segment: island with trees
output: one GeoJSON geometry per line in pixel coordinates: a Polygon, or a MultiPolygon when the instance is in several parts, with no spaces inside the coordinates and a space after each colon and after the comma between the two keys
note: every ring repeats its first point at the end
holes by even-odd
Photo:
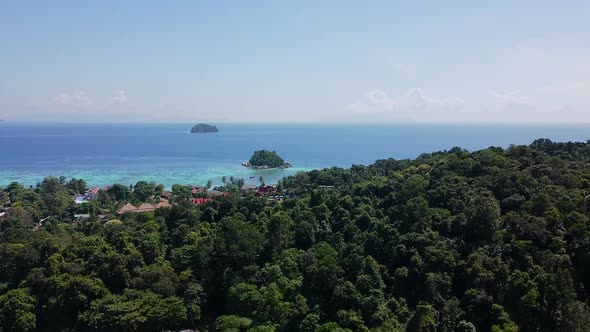
{"type": "Polygon", "coordinates": [[[263,150],[255,151],[249,161],[242,164],[243,166],[255,169],[282,169],[291,167],[291,164],[284,161],[284,159],[279,156],[276,151],[263,150]]]}
{"type": "Polygon", "coordinates": [[[219,132],[219,130],[216,126],[208,124],[203,123],[199,123],[192,127],[192,128],[190,132],[193,133],[212,133],[219,132]]]}
{"type": "Polygon", "coordinates": [[[134,186],[115,185],[99,190],[95,198],[84,204],[75,204],[73,197],[88,190],[85,181],[50,177],[31,187],[14,182],[0,189],[0,331],[250,331],[344,332],[361,331],[477,331],[512,332],[587,331],[590,324],[590,142],[557,143],[542,138],[530,144],[488,148],[471,152],[458,148],[420,155],[417,159],[384,159],[367,166],[337,167],[303,172],[284,178],[269,195],[285,195],[282,203],[243,187],[236,178],[224,181],[224,195],[215,195],[214,189],[193,193],[190,186],[176,185],[168,193],[155,183],[139,182],[134,186]],[[165,196],[171,203],[143,212],[117,214],[127,204],[155,203],[165,196]]]}

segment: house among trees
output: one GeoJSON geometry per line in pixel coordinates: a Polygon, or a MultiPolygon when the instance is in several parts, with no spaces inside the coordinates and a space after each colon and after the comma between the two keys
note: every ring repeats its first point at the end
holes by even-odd
{"type": "Polygon", "coordinates": [[[74,218],[76,222],[81,222],[86,220],[90,218],[90,214],[74,214],[74,218]]]}
{"type": "Polygon", "coordinates": [[[153,211],[155,210],[155,206],[151,204],[147,203],[142,203],[137,209],[137,210],[133,212],[148,212],[153,211]]]}
{"type": "Polygon", "coordinates": [[[194,196],[195,195],[204,191],[205,187],[203,186],[198,185],[194,185],[193,187],[192,185],[191,192],[194,196]]]}
{"type": "Polygon", "coordinates": [[[196,198],[192,201],[196,204],[202,204],[208,202],[210,202],[214,199],[210,198],[196,198]]]}
{"type": "Polygon", "coordinates": [[[276,192],[276,188],[272,186],[268,185],[269,186],[260,186],[257,191],[256,194],[260,196],[263,196],[272,194],[276,192]]]}
{"type": "Polygon", "coordinates": [[[155,207],[156,209],[161,208],[167,208],[171,207],[171,206],[168,201],[169,200],[161,200],[155,207]]]}
{"type": "Polygon", "coordinates": [[[153,211],[158,208],[168,208],[171,206],[167,200],[162,200],[157,204],[143,203],[138,206],[137,207],[129,203],[126,204],[120,209],[117,212],[119,215],[127,213],[134,213],[149,212],[153,211]]]}
{"type": "Polygon", "coordinates": [[[172,196],[172,192],[170,191],[164,190],[161,195],[160,197],[164,199],[169,200],[172,196]]]}
{"type": "Polygon", "coordinates": [[[230,195],[230,194],[231,193],[218,190],[209,190],[207,193],[208,195],[213,196],[222,196],[226,197],[230,195]]]}
{"type": "Polygon", "coordinates": [[[129,203],[127,203],[116,213],[121,214],[122,214],[130,212],[136,212],[137,210],[137,208],[133,205],[129,203]]]}
{"type": "Polygon", "coordinates": [[[89,200],[92,200],[98,197],[98,192],[101,189],[95,186],[88,190],[86,194],[86,198],[89,200]]]}

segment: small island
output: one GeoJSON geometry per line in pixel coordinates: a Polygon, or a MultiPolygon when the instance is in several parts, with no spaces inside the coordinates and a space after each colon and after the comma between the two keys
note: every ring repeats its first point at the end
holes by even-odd
{"type": "Polygon", "coordinates": [[[203,123],[199,123],[192,127],[191,132],[192,133],[208,133],[219,132],[219,129],[215,126],[203,123]]]}
{"type": "Polygon", "coordinates": [[[244,162],[242,165],[249,168],[258,169],[274,169],[278,168],[282,169],[291,167],[291,164],[286,162],[274,151],[263,150],[259,150],[254,152],[254,153],[248,162],[244,162]]]}

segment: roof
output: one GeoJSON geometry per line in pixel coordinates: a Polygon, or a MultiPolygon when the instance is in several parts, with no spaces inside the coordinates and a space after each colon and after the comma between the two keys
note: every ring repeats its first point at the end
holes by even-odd
{"type": "Polygon", "coordinates": [[[89,190],[88,191],[89,194],[94,194],[99,193],[97,192],[101,189],[100,188],[95,186],[93,187],[89,190]]]}
{"type": "Polygon", "coordinates": [[[136,212],[153,211],[155,209],[153,205],[148,203],[143,203],[137,208],[136,212]]]}
{"type": "Polygon", "coordinates": [[[90,214],[74,214],[74,218],[89,218],[90,216],[90,214]]]}
{"type": "Polygon", "coordinates": [[[133,205],[129,203],[125,204],[118,212],[120,214],[128,212],[133,212],[137,210],[137,208],[133,205]]]}
{"type": "Polygon", "coordinates": [[[260,195],[268,193],[272,193],[276,191],[276,188],[275,188],[271,186],[262,186],[258,188],[257,193],[258,194],[260,195]]]}
{"type": "Polygon", "coordinates": [[[205,203],[207,202],[211,202],[212,200],[212,198],[196,198],[195,200],[194,198],[194,203],[199,204],[205,203]]]}
{"type": "Polygon", "coordinates": [[[163,200],[161,201],[157,204],[155,208],[166,208],[171,207],[171,206],[167,200],[163,200]]]}

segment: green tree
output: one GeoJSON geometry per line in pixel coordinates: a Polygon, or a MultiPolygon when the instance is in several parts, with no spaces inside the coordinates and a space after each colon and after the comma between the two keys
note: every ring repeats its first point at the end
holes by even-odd
{"type": "Polygon", "coordinates": [[[111,197],[113,201],[120,202],[124,202],[128,201],[131,197],[131,192],[128,187],[125,186],[120,184],[113,184],[113,186],[112,186],[105,191],[111,196],[111,197]]]}
{"type": "Polygon", "coordinates": [[[92,302],[90,309],[83,313],[80,318],[80,322],[85,328],[92,329],[116,331],[159,331],[167,329],[176,329],[185,328],[189,326],[187,311],[182,299],[174,296],[164,298],[157,294],[148,291],[132,290],[126,290],[123,294],[119,295],[115,294],[108,295],[98,300],[92,302]]]}
{"type": "Polygon", "coordinates": [[[248,318],[231,315],[223,315],[218,317],[215,321],[213,325],[213,330],[220,332],[237,332],[244,331],[250,327],[252,323],[252,320],[248,318]]]}
{"type": "Polygon", "coordinates": [[[222,221],[222,235],[219,239],[218,247],[226,262],[234,266],[238,267],[247,265],[255,260],[261,251],[263,243],[263,236],[255,226],[246,222],[233,218],[227,218],[222,221]]]}
{"type": "Polygon", "coordinates": [[[36,322],[35,309],[36,301],[35,297],[29,295],[27,289],[18,288],[18,289],[11,290],[0,296],[0,328],[4,331],[32,331],[36,329],[36,322]]]}
{"type": "Polygon", "coordinates": [[[469,201],[465,213],[467,218],[465,227],[466,231],[466,239],[477,242],[486,241],[490,241],[500,226],[500,208],[496,199],[492,196],[488,194],[475,194],[469,201]]]}
{"type": "Polygon", "coordinates": [[[414,313],[410,319],[407,324],[407,331],[412,332],[435,332],[437,325],[436,312],[434,308],[430,305],[421,304],[417,306],[414,313]]]}
{"type": "Polygon", "coordinates": [[[68,189],[73,191],[73,192],[77,194],[81,194],[87,191],[87,184],[85,180],[81,179],[72,178],[67,182],[66,187],[68,189]]]}
{"type": "Polygon", "coordinates": [[[271,216],[268,226],[268,245],[271,252],[275,253],[279,253],[284,249],[288,248],[291,244],[293,239],[293,235],[292,228],[294,226],[292,220],[288,214],[284,212],[277,212],[271,216]]]}

